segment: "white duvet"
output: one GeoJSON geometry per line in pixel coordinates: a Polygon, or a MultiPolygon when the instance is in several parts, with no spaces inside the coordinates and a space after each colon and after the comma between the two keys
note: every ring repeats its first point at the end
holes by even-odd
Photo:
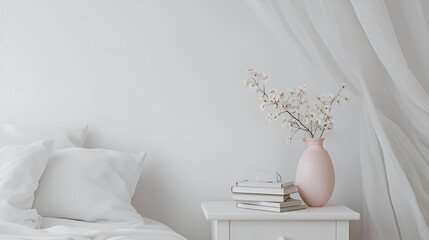
{"type": "Polygon", "coordinates": [[[158,222],[146,218],[140,223],[135,224],[123,223],[91,223],[79,221],[54,218],[43,218],[42,227],[41,229],[34,229],[22,225],[10,223],[0,223],[0,240],[22,240],[26,239],[31,240],[41,240],[43,239],[50,240],[126,240],[187,240],[166,226],[158,222]]]}

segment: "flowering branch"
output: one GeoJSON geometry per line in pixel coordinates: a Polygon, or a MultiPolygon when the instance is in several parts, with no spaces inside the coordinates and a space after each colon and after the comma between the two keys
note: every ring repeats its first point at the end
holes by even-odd
{"type": "Polygon", "coordinates": [[[304,100],[307,90],[305,85],[299,86],[298,88],[281,92],[275,89],[266,92],[266,84],[268,80],[268,75],[254,70],[255,69],[248,69],[250,77],[243,82],[245,86],[256,90],[257,93],[262,101],[262,103],[260,107],[262,111],[269,107],[273,108],[273,112],[267,115],[267,121],[277,121],[282,115],[282,126],[288,125],[292,135],[287,137],[289,143],[291,141],[293,136],[299,131],[304,131],[311,138],[315,138],[317,131],[320,131],[319,138],[321,138],[325,132],[325,130],[332,130],[334,124],[333,122],[333,118],[330,114],[332,106],[336,101],[339,105],[342,99],[347,102],[348,98],[340,94],[345,87],[344,83],[336,94],[337,95],[326,95],[324,94],[317,96],[315,101],[313,101],[311,105],[308,100],[304,100]]]}

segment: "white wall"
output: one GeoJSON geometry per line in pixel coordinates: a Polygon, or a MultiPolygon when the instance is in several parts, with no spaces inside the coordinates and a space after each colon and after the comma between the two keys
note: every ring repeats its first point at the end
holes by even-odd
{"type": "MultiPolygon", "coordinates": [[[[294,179],[298,159],[305,146],[298,141],[289,145],[285,142],[286,130],[265,120],[265,113],[259,111],[259,101],[254,93],[242,86],[248,66],[254,66],[272,75],[271,86],[284,89],[306,83],[312,92],[335,91],[337,86],[323,84],[326,80],[320,79],[302,57],[293,43],[281,43],[275,37],[241,1],[172,1],[161,0],[141,1],[84,0],[64,1],[0,1],[0,121],[37,124],[78,125],[89,123],[91,127],[87,147],[98,147],[129,151],[147,150],[149,154],[133,202],[140,213],[163,222],[191,240],[208,240],[210,228],[199,207],[202,200],[230,200],[229,186],[234,182],[252,175],[256,169],[275,169],[288,179],[294,179]]],[[[337,180],[332,202],[348,205],[357,211],[361,211],[361,188],[359,154],[359,106],[357,98],[336,114],[336,127],[327,137],[326,146],[334,162],[337,180]]],[[[360,239],[360,222],[354,222],[351,227],[352,239],[360,239]]]]}

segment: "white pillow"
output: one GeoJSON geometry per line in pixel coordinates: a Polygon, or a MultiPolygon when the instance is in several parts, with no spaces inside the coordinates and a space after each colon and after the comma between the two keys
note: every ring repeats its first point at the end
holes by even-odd
{"type": "Polygon", "coordinates": [[[0,127],[0,146],[4,145],[13,144],[29,144],[35,141],[42,139],[55,139],[53,149],[58,149],[70,147],[83,147],[85,140],[88,126],[77,128],[68,128],[45,126],[28,126],[20,125],[2,124],[0,127]]]}
{"type": "Polygon", "coordinates": [[[41,222],[41,218],[38,214],[36,210],[32,208],[34,197],[34,193],[38,185],[39,180],[44,170],[49,158],[54,140],[48,140],[46,141],[41,141],[28,145],[23,146],[19,145],[9,145],[0,147],[0,222],[11,222],[26,225],[34,228],[38,228],[41,222]]]}
{"type": "Polygon", "coordinates": [[[117,222],[121,221],[138,222],[143,220],[131,204],[131,200],[141,173],[145,152],[137,154],[129,154],[111,150],[99,149],[69,148],[55,151],[52,155],[41,179],[39,185],[34,203],[34,206],[42,216],[73,219],[87,221],[110,221],[117,222]]]}

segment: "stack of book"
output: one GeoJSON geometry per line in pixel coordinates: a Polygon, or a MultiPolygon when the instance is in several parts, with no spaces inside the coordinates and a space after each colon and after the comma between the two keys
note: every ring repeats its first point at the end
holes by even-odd
{"type": "Polygon", "coordinates": [[[243,181],[235,183],[237,184],[231,187],[232,197],[236,202],[237,207],[242,208],[278,212],[284,212],[302,209],[306,208],[306,205],[300,200],[291,198],[290,195],[297,192],[297,188],[294,184],[294,182],[286,182],[268,183],[258,182],[243,181]]]}

